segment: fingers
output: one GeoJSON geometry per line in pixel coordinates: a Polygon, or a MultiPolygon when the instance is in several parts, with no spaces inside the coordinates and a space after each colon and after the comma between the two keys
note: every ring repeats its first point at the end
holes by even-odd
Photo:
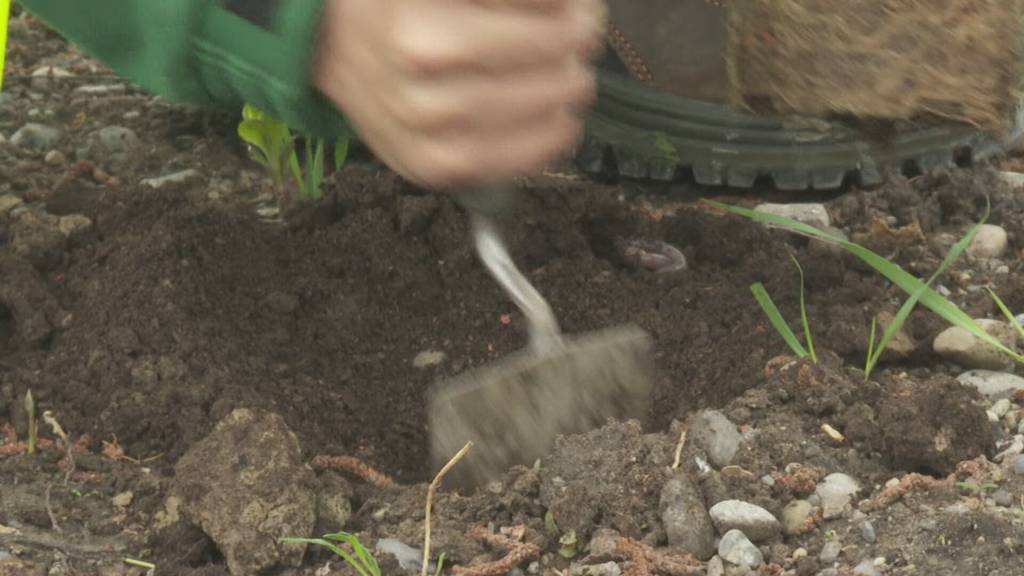
{"type": "Polygon", "coordinates": [[[603,46],[603,16],[593,10],[574,8],[552,13],[492,8],[475,4],[453,2],[444,4],[443,8],[429,13],[408,14],[399,19],[393,30],[394,49],[389,52],[395,64],[410,74],[427,77],[442,73],[467,73],[494,74],[546,64],[574,55],[590,58],[603,46]]]}

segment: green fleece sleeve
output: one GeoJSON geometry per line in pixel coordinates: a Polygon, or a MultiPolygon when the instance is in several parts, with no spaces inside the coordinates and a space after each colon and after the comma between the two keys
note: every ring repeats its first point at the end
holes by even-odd
{"type": "Polygon", "coordinates": [[[310,70],[323,0],[34,0],[19,0],[24,7],[128,80],[167,99],[175,102],[240,109],[249,103],[286,122],[293,129],[313,136],[336,137],[348,130],[344,118],[310,84],[310,70]]]}

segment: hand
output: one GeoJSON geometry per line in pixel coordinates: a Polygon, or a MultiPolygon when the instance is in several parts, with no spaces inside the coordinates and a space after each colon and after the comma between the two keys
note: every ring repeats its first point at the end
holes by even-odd
{"type": "Polygon", "coordinates": [[[441,187],[497,182],[538,171],[572,150],[582,130],[581,112],[592,102],[596,89],[591,63],[603,46],[604,6],[601,0],[326,0],[313,74],[315,86],[340,109],[373,152],[399,174],[422,186],[441,187]]]}

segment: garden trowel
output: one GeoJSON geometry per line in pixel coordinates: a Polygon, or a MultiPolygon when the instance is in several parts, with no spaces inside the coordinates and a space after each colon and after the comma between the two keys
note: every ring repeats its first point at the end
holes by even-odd
{"type": "Polygon", "coordinates": [[[465,373],[456,379],[435,385],[430,394],[428,416],[431,435],[431,461],[436,471],[470,440],[475,446],[447,477],[457,487],[472,488],[497,478],[514,464],[530,465],[549,453],[559,435],[585,432],[603,425],[608,419],[642,419],[649,409],[652,383],[649,336],[640,328],[628,325],[570,337],[562,334],[549,304],[518,269],[506,249],[493,218],[508,207],[514,190],[507,187],[494,187],[460,193],[458,199],[470,214],[473,238],[479,258],[526,317],[530,342],[525,349],[493,364],[465,373]]]}

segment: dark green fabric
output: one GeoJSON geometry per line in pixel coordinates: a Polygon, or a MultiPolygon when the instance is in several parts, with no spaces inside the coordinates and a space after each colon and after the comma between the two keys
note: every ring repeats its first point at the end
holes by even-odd
{"type": "Polygon", "coordinates": [[[310,84],[310,66],[323,0],[292,0],[281,2],[270,27],[265,29],[229,11],[213,0],[18,0],[26,8],[122,76],[171,101],[239,110],[247,102],[286,122],[293,129],[313,136],[340,136],[348,129],[343,118],[310,84]]]}

